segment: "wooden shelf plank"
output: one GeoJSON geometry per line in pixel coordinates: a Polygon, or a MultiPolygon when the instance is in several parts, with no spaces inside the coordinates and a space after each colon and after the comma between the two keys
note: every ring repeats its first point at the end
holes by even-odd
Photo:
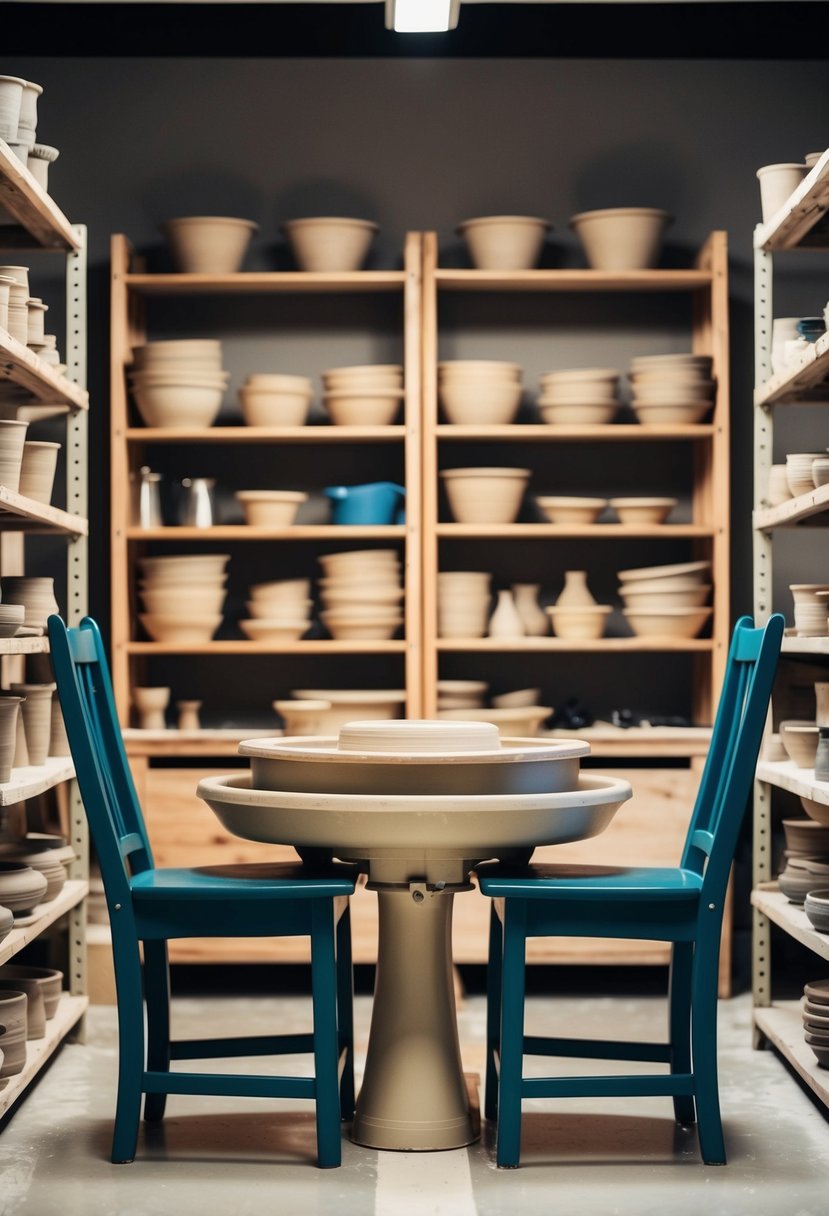
{"type": "Polygon", "coordinates": [[[79,904],[88,893],[88,883],[81,880],[69,880],[55,899],[37,906],[34,911],[34,915],[16,919],[15,927],[11,931],[0,943],[0,964],[7,962],[68,911],[79,904]]]}
{"type": "Polygon", "coordinates": [[[829,248],[829,234],[825,226],[825,218],[829,205],[829,151],[826,151],[777,213],[765,224],[758,225],[755,230],[754,243],[755,248],[767,251],[793,249],[800,245],[829,248]]]}
{"type": "Polygon", "coordinates": [[[0,785],[0,806],[7,806],[36,796],[74,777],[75,773],[74,765],[70,757],[48,757],[44,765],[19,767],[12,770],[11,780],[0,785]]]}
{"type": "Polygon", "coordinates": [[[757,779],[778,788],[789,791],[799,796],[808,798],[829,806],[829,782],[819,782],[814,779],[814,768],[805,769],[795,765],[791,760],[781,761],[768,761],[762,760],[757,764],[756,775],[757,779]]]}
{"type": "Polygon", "coordinates": [[[802,905],[791,903],[779,890],[776,883],[758,885],[751,893],[751,904],[799,942],[824,959],[829,960],[829,935],[817,932],[808,920],[802,905]]]}
{"type": "Polygon", "coordinates": [[[13,655],[40,654],[49,652],[49,640],[47,636],[25,636],[21,637],[0,638],[0,655],[13,655]]]}
{"type": "Polygon", "coordinates": [[[434,276],[439,290],[515,292],[674,292],[710,289],[712,279],[710,273],[701,270],[679,269],[620,271],[611,272],[587,269],[504,271],[484,271],[446,268],[437,270],[434,276]]]}
{"type": "Polygon", "coordinates": [[[200,644],[185,644],[138,641],[128,642],[125,647],[127,653],[134,655],[174,655],[179,654],[206,655],[273,655],[284,654],[307,655],[369,654],[403,654],[407,643],[403,640],[369,640],[363,641],[323,639],[299,641],[280,644],[274,643],[265,643],[233,639],[200,644]]]}
{"type": "Polygon", "coordinates": [[[753,512],[753,527],[757,530],[765,531],[780,527],[793,526],[804,520],[826,511],[829,506],[829,483],[807,493],[793,498],[775,506],[758,509],[753,512]]]}
{"type": "Polygon", "coordinates": [[[75,410],[88,409],[88,393],[56,372],[52,366],[43,362],[39,357],[5,330],[0,329],[0,380],[6,379],[26,389],[40,400],[66,405],[75,410]]]}
{"type": "Polygon", "coordinates": [[[310,444],[325,443],[400,442],[405,439],[406,429],[404,425],[380,426],[352,426],[316,425],[289,427],[273,427],[235,425],[204,428],[173,429],[169,428],[131,427],[125,433],[126,442],[135,444],[154,443],[174,444],[187,443],[228,443],[241,444],[282,443],[310,444]]]}
{"type": "Polygon", "coordinates": [[[754,1022],[824,1105],[829,1105],[829,1071],[820,1067],[812,1049],[805,1041],[800,1001],[784,1001],[766,1007],[754,1006],[754,1022]]]}
{"type": "Polygon", "coordinates": [[[6,531],[14,529],[32,532],[40,531],[52,533],[56,532],[79,536],[88,535],[88,521],[81,517],[70,514],[54,506],[31,499],[0,485],[0,529],[6,531]],[[1,518],[3,514],[9,514],[15,518],[9,519],[1,518]]]}
{"type": "Polygon", "coordinates": [[[777,404],[795,404],[804,399],[808,402],[816,397],[825,401],[829,400],[829,384],[822,383],[829,375],[829,331],[809,346],[798,362],[773,376],[755,390],[755,404],[761,408],[777,404]]]}
{"type": "Polygon", "coordinates": [[[513,424],[482,426],[462,426],[443,423],[436,427],[437,438],[451,441],[483,440],[517,442],[530,442],[619,441],[698,440],[710,438],[715,432],[715,424],[671,425],[663,424],[650,426],[634,423],[578,425],[550,424],[513,424]]]}
{"type": "Polygon", "coordinates": [[[783,654],[817,655],[829,655],[829,636],[811,637],[784,636],[781,648],[783,654]]]}
{"type": "Polygon", "coordinates": [[[705,756],[710,745],[711,727],[633,727],[626,729],[615,727],[610,723],[599,722],[588,728],[576,730],[557,729],[539,732],[542,737],[564,740],[581,739],[590,743],[592,756],[628,758],[632,757],[686,757],[705,756]]]}
{"type": "Polygon", "coordinates": [[[26,1044],[26,1062],[21,1072],[8,1078],[4,1088],[0,1090],[0,1116],[10,1109],[27,1088],[88,1009],[89,1001],[86,996],[73,996],[65,992],[61,997],[55,1015],[46,1022],[46,1033],[43,1039],[29,1040],[26,1044]]]}
{"type": "Polygon", "coordinates": [[[487,525],[448,523],[439,523],[436,528],[438,537],[451,538],[462,538],[466,537],[539,539],[546,538],[599,538],[615,540],[622,538],[675,539],[682,538],[705,539],[717,535],[718,528],[691,524],[627,525],[612,522],[589,525],[558,525],[550,523],[528,523],[487,525]]]}
{"type": "Polygon", "coordinates": [[[208,541],[241,540],[246,541],[279,540],[372,540],[376,539],[393,540],[403,539],[407,533],[404,525],[361,526],[355,525],[294,525],[282,527],[264,527],[245,525],[214,525],[208,528],[189,526],[170,526],[151,528],[132,526],[126,530],[127,539],[135,541],[208,541]]]}
{"type": "Polygon", "coordinates": [[[405,271],[388,270],[333,273],[319,273],[294,271],[244,272],[220,275],[203,274],[129,273],[124,276],[124,283],[129,290],[148,296],[222,294],[341,294],[380,292],[402,292],[406,281],[405,271]]]}
{"type": "Polygon", "coordinates": [[[437,642],[437,649],[442,652],[548,652],[601,653],[710,652],[714,645],[713,639],[688,639],[633,637],[627,638],[606,638],[582,641],[550,637],[524,637],[507,639],[497,638],[482,638],[466,639],[440,638],[437,642]]]}
{"type": "MultiPolygon", "coordinates": [[[[31,239],[25,242],[13,239],[13,247],[20,247],[25,244],[39,246],[46,249],[78,250],[79,242],[67,218],[4,141],[0,138],[0,204],[15,218],[31,239]]],[[[0,229],[0,245],[6,246],[6,236],[0,229]]]]}

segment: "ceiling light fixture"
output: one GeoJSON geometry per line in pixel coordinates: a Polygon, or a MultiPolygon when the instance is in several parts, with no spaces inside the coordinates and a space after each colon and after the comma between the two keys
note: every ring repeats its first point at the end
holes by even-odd
{"type": "Polygon", "coordinates": [[[444,32],[455,28],[458,23],[460,0],[386,0],[386,27],[397,32],[411,33],[444,32]]]}

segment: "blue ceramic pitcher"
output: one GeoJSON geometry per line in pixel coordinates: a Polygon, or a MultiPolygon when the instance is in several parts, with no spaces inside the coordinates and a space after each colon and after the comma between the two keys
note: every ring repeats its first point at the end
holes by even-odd
{"type": "Polygon", "coordinates": [[[345,525],[386,525],[400,522],[406,490],[401,486],[388,482],[377,482],[353,486],[336,486],[326,487],[323,492],[332,502],[332,523],[345,525]]]}

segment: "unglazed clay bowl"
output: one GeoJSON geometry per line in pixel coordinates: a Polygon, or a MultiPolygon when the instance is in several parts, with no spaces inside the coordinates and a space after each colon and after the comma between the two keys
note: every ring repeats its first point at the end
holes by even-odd
{"type": "Polygon", "coordinates": [[[285,736],[324,734],[323,724],[325,712],[332,708],[329,700],[276,700],[271,705],[283,719],[283,728],[285,736]]]}
{"type": "Polygon", "coordinates": [[[306,492],[279,490],[249,490],[237,492],[235,496],[244,509],[246,522],[249,526],[272,527],[290,526],[294,523],[300,506],[309,499],[306,492]]]}
{"type": "MultiPolygon", "coordinates": [[[[497,723],[486,720],[484,710],[465,718],[466,711],[454,711],[434,720],[409,720],[390,723],[352,721],[341,728],[341,737],[253,740],[239,744],[239,753],[250,758],[253,788],[325,793],[434,796],[453,794],[537,793],[573,789],[578,785],[580,758],[589,753],[589,745],[579,740],[555,743],[500,736],[497,723]]],[[[519,721],[517,711],[512,711],[512,720],[519,721]]],[[[508,711],[501,711],[504,721],[508,711]]]]}
{"type": "Polygon", "coordinates": [[[671,511],[677,504],[678,499],[667,497],[633,497],[631,498],[613,498],[609,500],[609,504],[616,512],[621,523],[632,525],[656,525],[664,523],[671,511]]]}
{"type": "Polygon", "coordinates": [[[596,522],[599,516],[606,507],[609,500],[602,498],[567,496],[535,496],[538,505],[551,522],[558,524],[591,524],[596,522]]]}
{"type": "Polygon", "coordinates": [[[813,769],[819,738],[819,728],[815,722],[810,723],[793,720],[785,720],[780,723],[781,742],[790,759],[797,767],[809,769],[813,769]]]}
{"type": "Polygon", "coordinates": [[[439,708],[437,716],[441,719],[471,719],[496,725],[504,739],[516,737],[531,738],[538,734],[543,724],[553,713],[552,707],[533,704],[522,706],[495,706],[488,708],[455,710],[439,708]]]}
{"type": "Polygon", "coordinates": [[[162,643],[191,644],[201,644],[211,641],[222,620],[222,614],[202,614],[183,613],[182,615],[162,614],[139,614],[139,620],[152,640],[162,643]]]}
{"type": "Polygon", "coordinates": [[[258,225],[250,220],[227,217],[182,217],[165,221],[160,227],[169,245],[178,268],[181,272],[222,275],[239,272],[252,236],[258,231],[258,225]]]}
{"type": "Polygon", "coordinates": [[[249,594],[252,600],[271,600],[275,602],[296,601],[305,601],[310,597],[311,585],[311,579],[307,578],[276,580],[264,583],[251,585],[249,589],[249,594]]]}
{"type": "Polygon", "coordinates": [[[825,826],[829,826],[829,805],[817,801],[801,795],[800,800],[802,805],[808,816],[815,821],[825,826]]]}
{"type": "Polygon", "coordinates": [[[502,425],[512,423],[521,404],[522,392],[521,382],[511,378],[497,379],[493,377],[443,378],[439,387],[439,397],[447,422],[456,425],[502,425]]]}
{"type": "Polygon", "coordinates": [[[521,365],[509,361],[491,360],[451,360],[438,363],[437,368],[439,382],[445,382],[452,378],[467,379],[471,377],[492,377],[496,379],[507,379],[520,380],[522,373],[521,365]]]}
{"type": "Polygon", "coordinates": [[[787,849],[801,852],[808,856],[829,856],[829,827],[820,824],[810,819],[784,819],[782,823],[787,849]]]}
{"type": "Polygon", "coordinates": [[[638,608],[623,609],[623,614],[634,633],[639,636],[691,639],[697,636],[713,614],[713,609],[709,607],[691,608],[668,608],[646,609],[638,608]]]}
{"type": "Polygon", "coordinates": [[[644,610],[657,611],[661,609],[689,609],[705,605],[712,587],[704,584],[694,584],[685,588],[672,586],[671,580],[666,580],[669,586],[661,587],[658,582],[653,585],[651,590],[641,590],[640,586],[645,585],[636,582],[621,585],[619,593],[625,607],[631,611],[644,610]]]}
{"type": "Polygon", "coordinates": [[[552,400],[543,395],[538,401],[539,412],[544,423],[556,425],[601,425],[611,423],[618,412],[619,404],[617,400],[578,400],[572,401],[552,400]]]}
{"type": "Polygon", "coordinates": [[[389,720],[401,717],[406,701],[406,692],[401,690],[367,689],[309,689],[291,689],[291,696],[302,701],[325,701],[329,703],[329,709],[319,712],[318,719],[320,734],[336,735],[343,725],[355,720],[389,720]]]}
{"type": "MultiPolygon", "coordinates": [[[[804,908],[807,917],[814,928],[821,932],[829,932],[829,889],[820,888],[810,890],[805,899],[804,908]]],[[[829,1030],[829,1016],[821,1019],[816,1023],[824,1030],[829,1030]]],[[[806,1015],[809,1021],[815,1024],[816,1015],[806,1015]]]]}
{"type": "Polygon", "coordinates": [[[286,221],[281,226],[289,241],[295,260],[301,270],[320,273],[339,273],[359,270],[365,261],[373,238],[379,230],[378,225],[370,221],[346,217],[313,217],[286,221]]]}
{"type": "Polygon", "coordinates": [[[523,496],[531,474],[530,469],[512,468],[473,467],[443,470],[440,475],[444,483],[453,517],[458,523],[513,523],[520,512],[523,496]]]}
{"type": "Polygon", "coordinates": [[[545,610],[550,617],[554,634],[559,638],[573,640],[594,640],[602,637],[612,607],[607,605],[583,605],[568,607],[546,606],[545,610]]]}
{"type": "Polygon", "coordinates": [[[478,217],[461,222],[456,229],[457,233],[464,238],[472,261],[475,268],[485,270],[524,270],[533,268],[537,263],[546,234],[553,227],[547,220],[529,216],[509,215],[478,217]]]}
{"type": "Polygon", "coordinates": [[[323,404],[334,425],[347,426],[385,426],[394,423],[404,396],[402,390],[379,389],[375,391],[368,389],[349,390],[345,389],[332,390],[323,395],[323,404]]]}
{"type": "Polygon", "coordinates": [[[251,619],[285,622],[297,622],[309,619],[313,606],[313,600],[289,600],[283,601],[259,598],[247,601],[245,605],[251,619]]]}
{"type": "Polygon", "coordinates": [[[592,269],[607,271],[648,269],[657,265],[665,230],[673,217],[661,209],[635,207],[602,209],[579,213],[571,217],[569,224],[575,231],[581,242],[589,265],[592,269]]]}
{"type": "Polygon", "coordinates": [[[51,1019],[56,1013],[62,989],[63,974],[60,970],[20,964],[6,963],[0,969],[0,974],[5,979],[29,979],[37,981],[44,1001],[46,1020],[51,1019]]]}
{"type": "MultiPolygon", "coordinates": [[[[140,594],[143,606],[149,615],[180,615],[182,610],[182,591],[180,586],[166,590],[157,587],[141,590],[140,594]]],[[[196,592],[192,586],[188,584],[188,593],[197,597],[200,611],[208,614],[221,612],[227,595],[225,588],[209,585],[199,586],[196,592]]]]}
{"type": "Polygon", "coordinates": [[[253,619],[239,620],[239,627],[246,636],[253,641],[266,642],[285,642],[294,641],[302,637],[308,628],[309,622],[307,618],[293,621],[289,620],[259,618],[253,619]]]}
{"type": "Polygon", "coordinates": [[[669,403],[650,403],[644,404],[637,401],[633,401],[633,409],[640,424],[644,426],[671,425],[690,425],[702,422],[711,409],[711,402],[707,400],[669,403]]]}
{"type": "Polygon", "coordinates": [[[538,688],[527,688],[512,691],[491,697],[492,705],[497,708],[509,708],[534,706],[539,704],[542,689],[538,688]]]}
{"type": "Polygon", "coordinates": [[[220,409],[225,388],[205,382],[197,383],[194,376],[190,383],[158,382],[133,385],[132,394],[143,422],[146,426],[170,430],[207,427],[212,426],[220,409]]]}
{"type": "Polygon", "coordinates": [[[13,912],[15,916],[28,914],[45,896],[48,884],[46,877],[27,864],[21,862],[0,860],[0,903],[13,912]]]}
{"type": "Polygon", "coordinates": [[[239,388],[239,398],[245,423],[249,426],[274,427],[285,426],[300,426],[305,424],[313,394],[309,383],[308,388],[288,389],[262,387],[249,383],[239,388]]]}
{"type": "Polygon", "coordinates": [[[705,560],[623,570],[618,571],[618,577],[621,582],[628,584],[640,580],[663,580],[674,579],[686,582],[704,583],[710,572],[712,562],[705,560]]]}
{"type": "Polygon", "coordinates": [[[387,640],[392,638],[403,623],[403,617],[397,613],[390,618],[374,616],[359,618],[352,616],[344,616],[332,611],[322,611],[319,618],[334,640],[387,640]]]}

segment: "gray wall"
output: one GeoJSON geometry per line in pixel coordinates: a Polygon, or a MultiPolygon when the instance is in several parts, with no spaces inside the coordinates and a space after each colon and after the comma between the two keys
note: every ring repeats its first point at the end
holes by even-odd
{"type": "MultiPolygon", "coordinates": [[[[3,69],[44,83],[38,137],[62,149],[52,173],[52,192],[69,216],[87,222],[90,231],[91,301],[90,364],[93,430],[94,611],[105,617],[107,410],[107,268],[109,232],[126,232],[138,246],[161,248],[157,225],[165,216],[209,212],[251,216],[262,226],[248,264],[252,268],[283,264],[278,222],[295,214],[343,212],[374,217],[382,226],[374,263],[396,265],[406,229],[436,228],[450,258],[459,252],[453,226],[465,216],[498,212],[535,212],[553,220],[552,264],[580,264],[566,218],[580,209],[631,203],[662,205],[674,214],[668,257],[686,260],[711,228],[726,228],[730,241],[733,350],[735,610],[750,609],[751,386],[752,380],[751,231],[760,214],[756,167],[826,146],[829,78],[824,62],[448,60],[193,60],[13,58],[3,69]]],[[[671,303],[658,315],[634,301],[621,317],[602,301],[558,301],[553,312],[530,315],[516,298],[504,324],[486,303],[448,318],[447,354],[511,351],[533,375],[566,355],[583,363],[601,350],[600,364],[640,351],[684,346],[683,321],[671,303]]],[[[354,359],[394,353],[394,324],[358,309],[351,333],[333,317],[308,333],[302,309],[273,304],[283,339],[250,334],[248,303],[224,301],[215,315],[170,308],[164,323],[182,334],[209,321],[227,328],[231,367],[240,376],[261,356],[286,369],[318,371],[347,350],[354,359]],[[377,336],[352,345],[368,318],[377,336]]],[[[776,314],[816,313],[829,297],[829,276],[815,259],[795,254],[778,282],[776,314]]],[[[813,410],[788,447],[824,447],[813,410]]]]}

